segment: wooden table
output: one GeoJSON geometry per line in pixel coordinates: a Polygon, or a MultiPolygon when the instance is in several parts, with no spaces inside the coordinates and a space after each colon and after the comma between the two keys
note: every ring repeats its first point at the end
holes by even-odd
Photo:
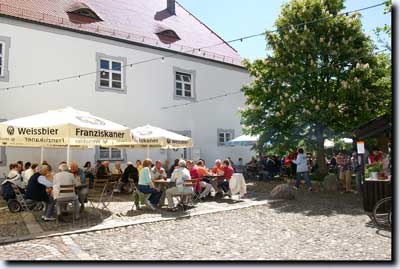
{"type": "Polygon", "coordinates": [[[366,179],[363,184],[363,204],[364,210],[368,212],[372,212],[375,205],[378,201],[384,198],[393,196],[392,195],[392,187],[391,180],[382,180],[370,179],[366,179]]]}

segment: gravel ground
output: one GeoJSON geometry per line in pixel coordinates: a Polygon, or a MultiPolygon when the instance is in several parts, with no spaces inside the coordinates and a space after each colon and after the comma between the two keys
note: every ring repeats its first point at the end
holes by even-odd
{"type": "Polygon", "coordinates": [[[43,258],[43,251],[47,254],[46,259],[67,260],[75,259],[126,260],[359,260],[391,260],[391,232],[378,230],[371,225],[370,219],[362,209],[360,198],[353,194],[340,194],[332,195],[299,191],[296,195],[296,200],[288,201],[272,201],[267,205],[198,216],[170,221],[136,225],[124,228],[36,240],[0,246],[0,259],[34,259],[43,258]]]}

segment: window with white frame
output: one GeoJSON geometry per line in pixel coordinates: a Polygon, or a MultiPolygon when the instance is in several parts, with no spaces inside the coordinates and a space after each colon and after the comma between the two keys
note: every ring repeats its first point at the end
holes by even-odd
{"type": "Polygon", "coordinates": [[[9,37],[4,36],[0,36],[0,81],[4,82],[8,82],[9,80],[10,73],[8,68],[9,60],[10,53],[9,52],[11,44],[11,38],[9,37]]]}
{"type": "Polygon", "coordinates": [[[218,129],[218,145],[223,146],[221,145],[225,145],[226,142],[228,142],[234,138],[234,130],[232,129],[218,129]]]}
{"type": "Polygon", "coordinates": [[[100,86],[103,87],[113,89],[121,89],[123,88],[123,84],[122,80],[123,76],[122,71],[122,62],[108,59],[100,59],[100,86]]]}
{"type": "Polygon", "coordinates": [[[96,55],[97,75],[96,76],[96,86],[95,90],[101,92],[107,92],[107,91],[120,94],[126,94],[127,92],[126,74],[127,58],[123,57],[119,57],[105,54],[97,52],[96,55]]]}
{"type": "Polygon", "coordinates": [[[196,94],[196,71],[194,70],[183,69],[179,67],[174,66],[173,69],[173,77],[174,75],[173,84],[173,98],[176,100],[184,100],[195,101],[197,97],[196,94]]]}
{"type": "Polygon", "coordinates": [[[100,147],[99,152],[99,159],[102,160],[122,160],[123,158],[122,150],[121,149],[113,148],[108,148],[100,147]]]}

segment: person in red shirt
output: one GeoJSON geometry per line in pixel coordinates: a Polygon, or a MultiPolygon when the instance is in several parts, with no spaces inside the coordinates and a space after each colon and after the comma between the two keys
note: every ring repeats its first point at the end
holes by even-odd
{"type": "Polygon", "coordinates": [[[225,179],[221,184],[220,182],[219,187],[221,187],[225,193],[226,193],[231,197],[230,193],[229,184],[229,180],[231,179],[234,172],[234,170],[230,164],[229,160],[224,160],[223,163],[224,167],[223,165],[224,179],[225,179]]]}
{"type": "Polygon", "coordinates": [[[196,179],[198,180],[196,185],[194,189],[194,190],[196,193],[200,192],[200,177],[198,172],[197,167],[194,166],[194,162],[190,160],[189,159],[186,163],[186,166],[190,173],[191,178],[192,180],[196,179]]]}

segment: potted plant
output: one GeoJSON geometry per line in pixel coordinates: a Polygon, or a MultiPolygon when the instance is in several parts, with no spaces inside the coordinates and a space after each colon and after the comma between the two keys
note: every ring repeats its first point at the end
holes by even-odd
{"type": "Polygon", "coordinates": [[[370,178],[375,179],[379,179],[379,173],[382,173],[383,171],[383,163],[379,162],[375,162],[367,167],[366,171],[370,178]]]}

